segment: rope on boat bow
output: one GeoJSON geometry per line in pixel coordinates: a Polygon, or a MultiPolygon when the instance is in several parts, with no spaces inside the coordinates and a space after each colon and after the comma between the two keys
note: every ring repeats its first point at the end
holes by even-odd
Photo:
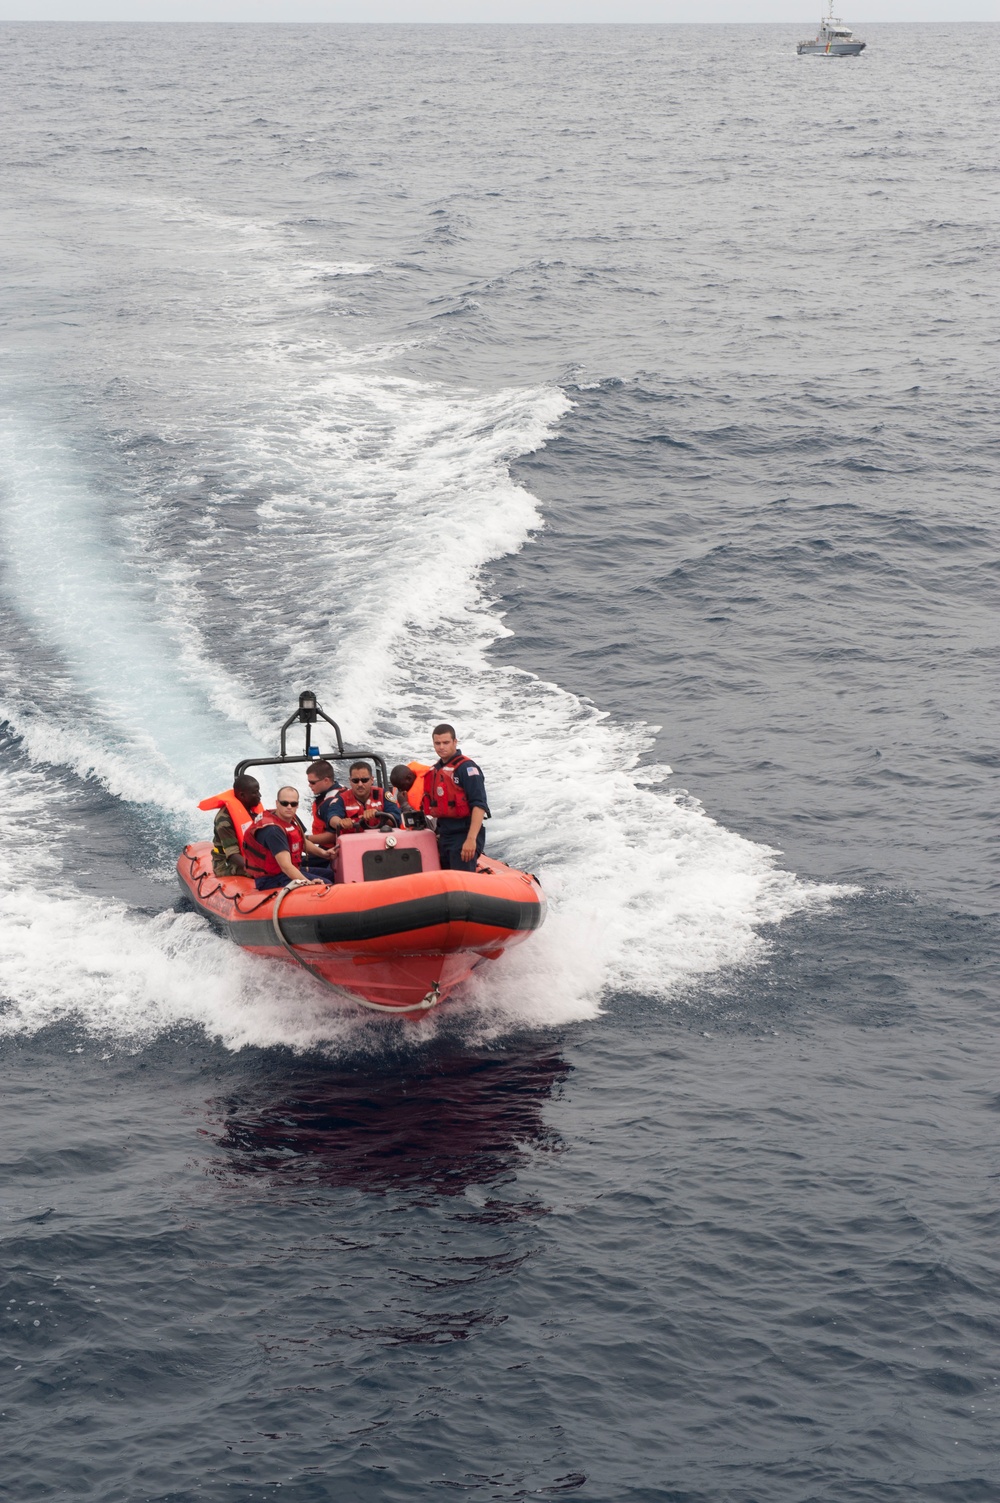
{"type": "MultiPolygon", "coordinates": [[[[295,884],[290,884],[276,892],[272,918],[273,929],[281,945],[297,964],[328,988],[336,989],[335,984],[329,981],[322,973],[299,954],[287,938],[280,924],[280,911],[284,899],[295,884]]],[[[418,1002],[404,1007],[372,1001],[352,994],[352,1000],[371,1010],[398,1014],[408,1011],[427,1010],[435,1005],[439,999],[439,987],[435,982],[430,992],[418,1002]]]]}

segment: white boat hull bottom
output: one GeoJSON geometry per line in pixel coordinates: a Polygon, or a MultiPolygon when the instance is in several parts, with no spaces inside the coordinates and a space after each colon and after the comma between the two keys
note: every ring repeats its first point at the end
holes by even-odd
{"type": "Polygon", "coordinates": [[[797,51],[799,55],[833,56],[858,56],[865,46],[866,42],[834,43],[829,44],[816,42],[798,44],[797,51]]]}

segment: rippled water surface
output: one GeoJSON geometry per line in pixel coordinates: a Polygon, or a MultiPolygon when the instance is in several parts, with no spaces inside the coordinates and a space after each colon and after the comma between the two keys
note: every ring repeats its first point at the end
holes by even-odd
{"type": "Polygon", "coordinates": [[[998,28],[856,26],[869,45],[859,60],[798,59],[798,27],[3,27],[3,282],[0,387],[0,765],[6,857],[0,877],[4,1485],[15,1502],[82,1497],[106,1503],[572,1497],[606,1503],[987,1503],[999,1497],[996,766],[998,28]],[[551,900],[546,927],[423,1026],[379,1024],[221,940],[175,904],[173,860],[237,759],[265,749],[306,684],[354,737],[375,739],[392,759],[427,752],[429,726],[448,717],[489,774],[492,851],[540,874],[551,900]]]}

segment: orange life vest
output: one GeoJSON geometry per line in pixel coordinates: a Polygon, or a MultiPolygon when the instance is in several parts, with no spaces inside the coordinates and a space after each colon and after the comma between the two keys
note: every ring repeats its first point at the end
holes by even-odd
{"type": "Polygon", "coordinates": [[[331,833],[329,827],[321,817],[319,812],[324,800],[328,799],[332,800],[338,796],[343,794],[344,790],[340,788],[334,783],[324,793],[313,799],[312,806],[312,825],[311,834],[314,836],[331,833]]]}
{"type": "Polygon", "coordinates": [[[455,769],[472,760],[458,751],[446,765],[430,769],[424,779],[423,812],[439,819],[465,819],[471,816],[471,807],[465,792],[454,777],[455,769]]]}
{"type": "Polygon", "coordinates": [[[259,802],[253,812],[247,810],[231,788],[223,792],[200,801],[198,808],[204,811],[226,808],[230,816],[239,846],[242,854],[246,832],[263,811],[263,807],[259,802]]]}
{"type": "Polygon", "coordinates": [[[427,785],[426,775],[432,770],[429,765],[416,761],[412,761],[406,764],[415,775],[415,782],[408,791],[406,797],[411,806],[415,810],[421,810],[424,793],[427,785]]]}
{"type": "Polygon", "coordinates": [[[256,839],[256,832],[270,826],[276,826],[283,830],[287,838],[291,860],[295,868],[300,868],[303,849],[303,834],[297,822],[289,825],[280,819],[274,811],[266,811],[259,816],[245,833],[243,851],[248,875],[255,878],[285,875],[272,852],[256,839]]]}
{"type": "Polygon", "coordinates": [[[363,806],[350,789],[340,789],[340,797],[343,803],[346,817],[353,820],[362,820],[365,825],[378,825],[384,809],[385,791],[380,787],[372,785],[369,801],[363,806]]]}

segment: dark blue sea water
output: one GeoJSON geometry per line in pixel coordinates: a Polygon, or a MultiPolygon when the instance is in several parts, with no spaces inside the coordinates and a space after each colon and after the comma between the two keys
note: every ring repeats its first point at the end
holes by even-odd
{"type": "Polygon", "coordinates": [[[1000,1085],[997,1078],[997,228],[1000,31],[992,26],[860,26],[869,47],[859,60],[798,59],[800,27],[5,26],[3,32],[0,534],[2,1265],[2,1493],[16,1503],[82,1497],[112,1503],[573,1498],[608,1503],[988,1503],[1000,1497],[1000,1085]],[[238,757],[265,749],[307,685],[354,737],[376,738],[392,759],[427,752],[429,727],[450,718],[489,775],[492,851],[539,873],[551,899],[547,926],[424,1026],[373,1023],[288,971],[241,954],[176,906],[172,860],[238,757]]]}

